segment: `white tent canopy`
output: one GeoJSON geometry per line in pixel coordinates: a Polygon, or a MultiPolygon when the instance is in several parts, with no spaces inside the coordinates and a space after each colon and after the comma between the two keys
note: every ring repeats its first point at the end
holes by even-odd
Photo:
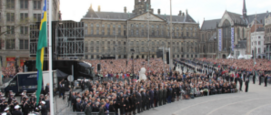
{"type": "Polygon", "coordinates": [[[241,53],[238,57],[238,59],[245,59],[245,58],[241,53]]]}
{"type": "Polygon", "coordinates": [[[231,54],[229,54],[229,57],[228,55],[227,59],[231,59],[235,57],[231,56],[231,54]]]}

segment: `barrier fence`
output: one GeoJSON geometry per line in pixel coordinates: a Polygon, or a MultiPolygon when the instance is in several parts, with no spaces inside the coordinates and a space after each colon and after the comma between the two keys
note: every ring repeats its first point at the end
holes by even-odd
{"type": "MultiPolygon", "coordinates": [[[[65,113],[65,115],[87,115],[83,112],[71,112],[69,113],[65,113]]],[[[113,112],[108,112],[110,113],[105,113],[105,115],[115,115],[115,113],[113,112]]],[[[92,115],[99,115],[99,112],[92,112],[92,115]]]]}

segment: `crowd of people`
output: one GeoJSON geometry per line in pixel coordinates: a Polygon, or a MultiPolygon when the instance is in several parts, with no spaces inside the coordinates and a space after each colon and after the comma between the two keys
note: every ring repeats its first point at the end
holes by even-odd
{"type": "MultiPolygon", "coordinates": [[[[147,74],[147,80],[145,80],[134,82],[130,77],[126,76],[128,79],[124,81],[95,81],[81,82],[81,85],[84,85],[86,89],[81,89],[84,91],[83,93],[71,91],[68,99],[70,100],[74,112],[85,112],[86,115],[91,115],[92,112],[99,112],[100,115],[103,115],[109,112],[113,112],[117,114],[119,109],[121,115],[129,115],[139,113],[156,107],[161,106],[179,101],[181,99],[193,99],[196,97],[228,93],[234,93],[242,89],[242,84],[243,80],[240,76],[233,79],[222,76],[221,72],[217,75],[210,76],[206,74],[182,72],[177,71],[173,70],[169,70],[169,68],[164,72],[161,65],[157,65],[153,62],[159,62],[159,59],[152,59],[150,62],[151,65],[147,74]],[[241,84],[239,89],[237,87],[237,83],[241,84]],[[167,73],[165,78],[163,73],[167,73]]],[[[125,68],[125,60],[94,60],[89,62],[93,64],[101,63],[103,70],[108,77],[109,72],[115,73],[131,71],[129,69],[123,70],[125,68]],[[124,67],[123,69],[120,68],[124,67]]],[[[144,60],[133,60],[137,62],[136,66],[138,71],[140,67],[145,67],[147,62],[144,60]]],[[[237,74],[245,78],[246,92],[248,89],[248,75],[244,75],[240,72],[237,74]]],[[[127,63],[130,65],[131,61],[127,63]]]]}
{"type": "Polygon", "coordinates": [[[27,92],[25,89],[20,95],[20,99],[16,98],[18,99],[15,98],[15,93],[11,91],[10,90],[8,94],[6,94],[7,96],[1,92],[0,93],[0,111],[1,115],[28,115],[31,113],[38,113],[41,115],[48,115],[49,110],[50,112],[49,91],[49,84],[47,84],[45,88],[40,95],[38,103],[37,104],[37,100],[36,93],[35,92],[31,94],[27,94],[27,92]]]}
{"type": "MultiPolygon", "coordinates": [[[[216,59],[218,60],[210,59],[198,59],[198,61],[207,62],[220,65],[229,64],[230,69],[221,67],[212,74],[201,72],[184,71],[182,66],[182,71],[177,71],[175,67],[171,69],[168,65],[163,63],[162,59],[150,59],[149,61],[142,59],[129,60],[121,59],[117,60],[84,60],[94,65],[101,64],[101,70],[97,72],[97,68],[94,69],[95,73],[101,77],[106,77],[127,78],[123,81],[111,81],[113,80],[105,81],[101,80],[91,81],[82,80],[80,84],[83,92],[77,92],[72,89],[70,90],[68,98],[74,112],[83,112],[87,115],[92,115],[90,114],[97,111],[100,115],[104,115],[107,113],[114,113],[117,115],[119,110],[121,115],[128,115],[140,113],[149,109],[180,101],[180,99],[192,99],[203,96],[231,93],[242,91],[243,81],[245,86],[245,92],[248,92],[249,78],[252,74],[254,84],[256,75],[254,71],[244,71],[249,69],[243,65],[250,62],[250,60],[228,60],[216,59]],[[146,68],[147,72],[146,71],[147,80],[136,81],[131,78],[133,72],[137,77],[142,66],[146,68]],[[238,70],[232,71],[230,68],[239,68],[238,70]],[[238,83],[239,88],[236,87],[238,83]]],[[[44,115],[46,115],[49,110],[49,106],[48,87],[41,96],[40,99],[39,105],[36,105],[36,99],[35,94],[26,96],[26,92],[22,92],[21,102],[18,102],[14,97],[14,93],[10,92],[7,100],[0,92],[0,112],[3,112],[8,115],[26,115],[31,112],[40,112],[44,115]]],[[[267,66],[268,61],[264,60],[257,60],[257,65],[252,69],[259,69],[267,66]]],[[[62,95],[64,100],[64,93],[60,91],[60,98],[62,95]]],[[[58,85],[62,88],[62,80],[58,85]]],[[[260,73],[259,76],[266,75],[260,73]]],[[[187,63],[184,60],[183,63],[187,63]]]]}
{"type": "Polygon", "coordinates": [[[227,65],[231,67],[236,67],[237,69],[241,69],[249,71],[255,70],[262,71],[271,71],[271,61],[266,59],[255,59],[256,64],[255,64],[253,59],[220,59],[204,58],[200,58],[196,60],[212,63],[214,64],[227,65]]]}
{"type": "MultiPolygon", "coordinates": [[[[4,78],[12,78],[17,74],[15,66],[10,66],[8,67],[2,67],[2,74],[4,78]]],[[[18,67],[18,71],[21,72],[23,72],[23,68],[22,67],[18,67]]]]}
{"type": "Polygon", "coordinates": [[[100,76],[105,77],[109,77],[106,75],[110,74],[116,76],[117,78],[120,77],[126,77],[133,73],[138,76],[141,68],[144,67],[148,70],[147,71],[146,75],[150,74],[150,72],[155,73],[159,72],[163,72],[164,67],[166,71],[169,71],[169,65],[163,63],[162,59],[156,58],[149,60],[149,64],[148,65],[148,61],[144,59],[136,59],[132,60],[122,59],[114,60],[116,59],[104,60],[84,60],[94,65],[94,70],[95,74],[100,74],[100,76]],[[101,68],[100,72],[98,72],[96,66],[97,64],[101,64],[101,68]]]}

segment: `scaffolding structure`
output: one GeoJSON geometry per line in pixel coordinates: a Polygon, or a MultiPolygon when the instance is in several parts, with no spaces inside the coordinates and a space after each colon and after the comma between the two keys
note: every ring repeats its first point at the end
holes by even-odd
{"type": "MultiPolygon", "coordinates": [[[[65,21],[55,21],[53,22],[52,23],[52,47],[54,58],[55,59],[60,59],[58,58],[67,59],[80,59],[84,57],[84,24],[83,22],[65,21]]],[[[30,26],[30,57],[35,57],[36,55],[37,44],[38,40],[39,30],[39,23],[30,26]]],[[[47,50],[45,50],[45,55],[47,55],[47,50]]]]}

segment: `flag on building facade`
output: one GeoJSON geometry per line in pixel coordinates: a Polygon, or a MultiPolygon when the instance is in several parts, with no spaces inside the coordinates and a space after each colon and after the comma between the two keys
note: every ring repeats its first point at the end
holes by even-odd
{"type": "Polygon", "coordinates": [[[43,13],[41,19],[42,19],[41,21],[39,35],[37,47],[36,58],[36,67],[38,72],[37,73],[37,85],[38,83],[37,87],[36,96],[37,99],[36,104],[40,103],[39,102],[40,95],[42,87],[43,74],[42,72],[43,68],[44,56],[44,50],[46,46],[47,48],[47,9],[46,5],[47,3],[46,1],[48,0],[44,0],[43,13]]]}

